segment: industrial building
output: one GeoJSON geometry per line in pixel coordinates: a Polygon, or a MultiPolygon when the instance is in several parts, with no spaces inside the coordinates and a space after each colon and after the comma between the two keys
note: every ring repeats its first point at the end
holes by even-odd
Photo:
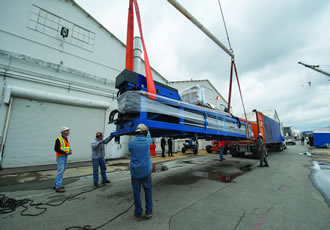
{"type": "MultiPolygon", "coordinates": [[[[114,87],[115,77],[125,68],[125,44],[117,38],[83,9],[73,1],[53,0],[32,0],[22,1],[15,0],[2,2],[0,10],[0,71],[0,128],[1,164],[2,168],[47,164],[55,163],[54,142],[62,126],[67,126],[71,128],[71,134],[69,138],[73,153],[68,159],[72,161],[90,160],[90,144],[97,131],[104,131],[107,135],[116,128],[107,124],[109,112],[117,107],[116,95],[117,91],[114,87]]],[[[107,157],[117,158],[128,152],[124,138],[120,145],[112,143],[107,146],[107,157]]],[[[153,78],[161,83],[167,83],[166,79],[153,69],[153,78]]],[[[143,74],[144,68],[140,68],[143,74]]]]}
{"type": "MultiPolygon", "coordinates": [[[[24,1],[15,0],[2,3],[0,10],[0,30],[0,152],[1,168],[19,167],[51,164],[55,164],[54,142],[62,126],[67,126],[72,130],[69,138],[73,153],[69,158],[69,162],[83,161],[90,160],[90,144],[97,131],[101,131],[108,135],[115,129],[115,125],[108,125],[108,117],[110,112],[117,107],[115,83],[115,78],[125,67],[126,45],[83,9],[74,0],[28,0],[24,1]]],[[[106,151],[106,158],[118,158],[128,155],[127,143],[129,138],[123,136],[119,145],[113,141],[108,144],[106,151]]],[[[209,81],[202,81],[197,84],[203,84],[213,91],[214,101],[219,94],[221,99],[210,103],[225,104],[225,101],[209,81]]],[[[171,82],[171,87],[186,88],[198,83],[194,81],[186,82],[171,82]]],[[[169,83],[165,78],[152,68],[153,79],[165,84],[169,83]]],[[[136,72],[145,75],[144,64],[142,60],[134,62],[136,72]]],[[[175,144],[176,150],[180,149],[179,144],[175,144]]]]}

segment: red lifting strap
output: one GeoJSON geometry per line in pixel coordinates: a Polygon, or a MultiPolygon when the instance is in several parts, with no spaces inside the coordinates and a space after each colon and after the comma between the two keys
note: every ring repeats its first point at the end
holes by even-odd
{"type": "Polygon", "coordinates": [[[134,19],[133,4],[133,0],[129,0],[128,22],[127,27],[127,31],[126,50],[126,69],[133,71],[133,45],[134,27],[134,19]]]}
{"type": "MultiPolygon", "coordinates": [[[[143,48],[144,58],[145,63],[146,77],[148,93],[156,95],[156,92],[154,82],[150,65],[144,40],[142,31],[142,27],[140,13],[138,5],[137,0],[130,0],[129,5],[128,21],[127,36],[127,40],[126,61],[126,68],[133,71],[133,46],[134,26],[134,22],[133,9],[132,5],[134,2],[134,6],[136,14],[137,21],[140,33],[143,48]]],[[[157,97],[149,95],[148,97],[154,99],[157,97]]]]}
{"type": "Polygon", "coordinates": [[[230,79],[229,91],[228,102],[228,112],[230,112],[231,95],[232,87],[232,79],[233,69],[234,69],[239,90],[242,104],[244,112],[245,118],[247,121],[247,118],[244,104],[241,90],[238,76],[236,65],[234,60],[233,59],[231,64],[230,79]]]}
{"type": "Polygon", "coordinates": [[[230,78],[229,89],[228,104],[228,113],[230,113],[231,101],[231,97],[232,85],[232,81],[233,65],[234,61],[232,59],[231,65],[230,78]]]}

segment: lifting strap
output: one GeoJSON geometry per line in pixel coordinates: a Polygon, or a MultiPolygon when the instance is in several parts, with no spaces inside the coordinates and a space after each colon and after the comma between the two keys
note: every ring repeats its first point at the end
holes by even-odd
{"type": "Polygon", "coordinates": [[[133,14],[134,14],[132,5],[134,4],[135,12],[141,38],[143,48],[145,67],[146,73],[146,77],[148,93],[152,94],[154,95],[151,95],[147,96],[152,99],[155,99],[156,92],[154,82],[150,65],[144,40],[142,31],[142,27],[140,13],[138,5],[137,0],[130,0],[129,5],[128,21],[127,36],[127,41],[126,60],[126,68],[129,67],[133,72],[133,47],[134,25],[134,18],[133,14]]]}
{"type": "Polygon", "coordinates": [[[228,113],[230,113],[231,101],[231,97],[232,85],[232,81],[233,65],[234,61],[232,60],[231,64],[230,77],[229,89],[228,102],[228,113]]]}
{"type": "Polygon", "coordinates": [[[233,68],[236,76],[236,78],[237,82],[239,91],[240,93],[241,100],[244,112],[245,118],[247,120],[246,112],[244,104],[241,90],[238,76],[236,65],[234,60],[233,59],[231,63],[230,80],[229,90],[228,103],[228,112],[230,113],[231,94],[232,88],[233,68]]]}
{"type": "Polygon", "coordinates": [[[131,71],[133,71],[133,45],[134,27],[134,19],[133,4],[133,0],[130,0],[129,3],[128,19],[127,30],[126,50],[126,64],[125,68],[131,71]]]}

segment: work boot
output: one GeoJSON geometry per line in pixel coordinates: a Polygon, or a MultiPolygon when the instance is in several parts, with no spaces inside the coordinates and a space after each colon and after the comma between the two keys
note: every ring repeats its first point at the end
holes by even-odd
{"type": "Polygon", "coordinates": [[[267,165],[263,166],[265,167],[269,167],[268,163],[267,165]]]}
{"type": "Polygon", "coordinates": [[[142,220],[142,216],[137,216],[135,213],[134,215],[135,217],[137,221],[138,221],[142,220]]]}
{"type": "Polygon", "coordinates": [[[97,187],[100,185],[98,183],[94,183],[94,186],[97,187]]]}
{"type": "Polygon", "coordinates": [[[153,215],[151,212],[150,214],[146,214],[145,217],[147,219],[151,219],[153,215]]]}
{"type": "Polygon", "coordinates": [[[110,180],[106,180],[102,182],[102,184],[111,183],[111,181],[110,180]]]}
{"type": "Polygon", "coordinates": [[[59,193],[64,193],[65,191],[63,187],[56,189],[56,192],[59,193]]]}
{"type": "MultiPolygon", "coordinates": [[[[56,190],[56,186],[53,186],[53,189],[56,190]]],[[[60,187],[64,189],[65,187],[64,186],[60,187]]]]}
{"type": "Polygon", "coordinates": [[[258,167],[265,167],[263,165],[259,165],[258,167]]]}

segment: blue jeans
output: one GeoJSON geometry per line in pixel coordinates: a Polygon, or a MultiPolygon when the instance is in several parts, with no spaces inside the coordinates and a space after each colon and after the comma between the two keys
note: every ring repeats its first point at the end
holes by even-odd
{"type": "Polygon", "coordinates": [[[104,183],[107,179],[106,170],[106,163],[104,158],[95,158],[97,159],[92,159],[93,167],[93,179],[94,183],[98,183],[99,179],[99,166],[101,170],[102,180],[104,183]]]}
{"type": "Polygon", "coordinates": [[[58,156],[57,158],[56,156],[57,166],[57,173],[55,181],[55,188],[57,189],[62,187],[62,181],[65,169],[66,169],[67,163],[67,156],[58,156]]]}
{"type": "Polygon", "coordinates": [[[131,178],[132,185],[133,189],[134,200],[135,206],[135,215],[138,216],[142,216],[143,209],[142,209],[140,193],[141,191],[141,186],[142,184],[145,194],[145,199],[146,215],[151,214],[152,212],[152,178],[150,173],[149,175],[143,178],[139,179],[132,177],[131,178]]]}
{"type": "Polygon", "coordinates": [[[225,159],[223,157],[223,153],[224,147],[220,147],[220,160],[221,160],[225,159]]]}

